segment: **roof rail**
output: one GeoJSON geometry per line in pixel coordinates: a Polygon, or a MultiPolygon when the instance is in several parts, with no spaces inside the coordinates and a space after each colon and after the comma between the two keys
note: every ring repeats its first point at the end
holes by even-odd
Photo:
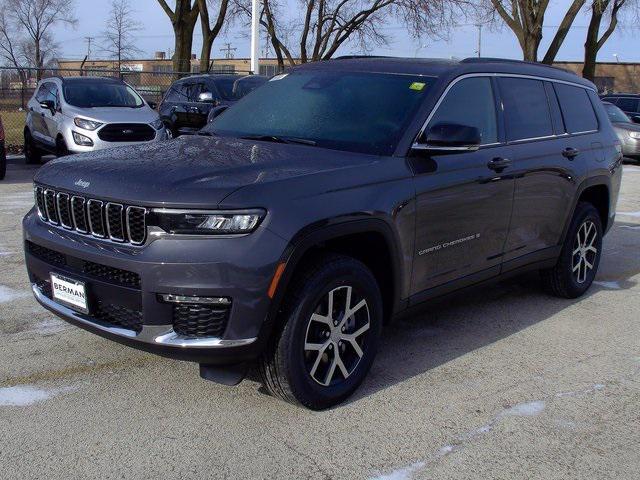
{"type": "Polygon", "coordinates": [[[377,55],[342,55],[344,56],[335,57],[334,60],[339,60],[358,59],[362,59],[373,58],[371,59],[380,58],[394,58],[396,57],[377,55]]]}
{"type": "Polygon", "coordinates": [[[520,64],[531,65],[540,67],[544,67],[553,69],[576,75],[573,71],[567,69],[552,65],[536,62],[520,60],[499,58],[491,57],[469,57],[460,61],[460,63],[470,64],[473,63],[499,63],[520,64]]]}

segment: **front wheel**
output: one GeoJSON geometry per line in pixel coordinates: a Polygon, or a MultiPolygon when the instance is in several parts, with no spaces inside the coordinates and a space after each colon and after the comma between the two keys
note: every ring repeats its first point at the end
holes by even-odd
{"type": "Polygon", "coordinates": [[[41,163],[42,157],[42,153],[37,147],[29,131],[25,129],[24,138],[24,152],[25,160],[26,164],[31,165],[37,164],[41,163]]]}
{"type": "Polygon", "coordinates": [[[280,329],[272,339],[260,362],[260,372],[263,383],[273,395],[291,403],[298,404],[314,410],[324,409],[340,403],[355,391],[367,374],[377,351],[382,325],[382,304],[380,292],[376,281],[370,270],[362,263],[350,257],[330,254],[320,257],[292,280],[292,290],[288,292],[279,320],[280,329]]]}
{"type": "Polygon", "coordinates": [[[0,180],[4,180],[6,173],[6,155],[5,150],[3,145],[0,145],[0,180]]]}
{"type": "Polygon", "coordinates": [[[603,232],[600,216],[595,207],[591,203],[581,202],[577,206],[557,263],[553,268],[541,272],[542,279],[547,290],[553,295],[566,298],[577,298],[584,294],[590,287],[596,275],[601,255],[603,232]]]}
{"type": "Polygon", "coordinates": [[[57,157],[61,157],[69,155],[69,151],[66,142],[63,137],[58,137],[56,141],[56,155],[57,157]]]}

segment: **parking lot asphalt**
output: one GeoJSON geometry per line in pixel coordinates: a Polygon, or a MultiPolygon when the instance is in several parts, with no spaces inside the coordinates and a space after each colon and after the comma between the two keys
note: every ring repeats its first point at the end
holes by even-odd
{"type": "Polygon", "coordinates": [[[10,159],[6,178],[0,185],[0,479],[148,478],[443,479],[479,478],[484,479],[545,478],[640,479],[640,185],[640,166],[626,166],[616,224],[608,235],[596,283],[585,297],[574,301],[552,298],[543,293],[535,274],[462,294],[387,327],[378,358],[360,390],[347,403],[325,412],[311,412],[282,403],[264,393],[257,381],[245,380],[239,387],[226,387],[199,379],[197,365],[163,359],[107,341],[64,323],[37,305],[31,295],[21,255],[21,217],[32,207],[31,179],[37,167],[25,167],[20,159],[10,159]]]}

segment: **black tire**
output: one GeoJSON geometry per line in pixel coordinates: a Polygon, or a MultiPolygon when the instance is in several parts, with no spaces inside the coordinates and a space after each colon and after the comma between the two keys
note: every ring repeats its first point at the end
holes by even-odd
{"type": "Polygon", "coordinates": [[[2,146],[0,143],[0,180],[4,180],[6,173],[6,166],[7,166],[5,149],[3,144],[2,146]]]}
{"type": "Polygon", "coordinates": [[[169,122],[164,122],[164,125],[166,133],[166,140],[170,140],[177,137],[176,133],[169,122]]]}
{"type": "Polygon", "coordinates": [[[316,410],[328,408],[341,402],[353,393],[364,379],[372,364],[377,350],[382,327],[382,306],[381,295],[376,281],[370,270],[362,263],[347,256],[329,254],[323,255],[306,265],[292,280],[277,321],[278,327],[259,362],[259,371],[263,384],[272,395],[288,402],[316,410]],[[333,314],[323,313],[340,323],[331,327],[310,318],[326,306],[328,311],[328,299],[333,291],[334,305],[333,314]],[[340,305],[347,306],[346,295],[351,287],[351,308],[361,307],[347,318],[337,310],[340,305]],[[326,348],[315,351],[306,351],[307,341],[312,336],[317,336],[316,346],[323,342],[326,348]],[[353,335],[362,353],[360,357],[352,342],[339,340],[341,335],[353,335]],[[370,327],[360,334],[363,329],[366,321],[370,327]],[[330,378],[326,385],[321,384],[322,379],[330,378]]]}
{"type": "Polygon", "coordinates": [[[69,155],[69,151],[67,147],[66,141],[62,137],[58,137],[56,140],[56,156],[59,157],[63,157],[69,155]]]}
{"type": "Polygon", "coordinates": [[[553,268],[541,271],[541,276],[546,290],[553,295],[564,298],[576,298],[582,296],[590,287],[597,273],[601,255],[603,233],[600,215],[592,203],[580,202],[577,206],[557,263],[553,268]],[[585,247],[580,245],[580,238],[584,238],[585,247]],[[595,248],[595,252],[585,245],[588,244],[595,248]],[[588,265],[593,265],[589,269],[588,265]]]}
{"type": "Polygon", "coordinates": [[[31,165],[40,164],[42,159],[42,153],[40,149],[36,146],[30,133],[27,129],[24,134],[24,150],[25,160],[26,164],[31,165]]]}

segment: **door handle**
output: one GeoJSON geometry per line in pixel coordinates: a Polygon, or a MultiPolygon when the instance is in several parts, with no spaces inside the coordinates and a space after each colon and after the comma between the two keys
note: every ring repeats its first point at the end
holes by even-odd
{"type": "Polygon", "coordinates": [[[510,159],[498,157],[489,161],[487,165],[488,168],[497,172],[500,172],[511,165],[512,163],[510,159]]]}
{"type": "Polygon", "coordinates": [[[564,149],[562,153],[562,155],[566,158],[570,160],[573,160],[580,152],[579,150],[571,147],[567,147],[569,148],[564,149]]]}

